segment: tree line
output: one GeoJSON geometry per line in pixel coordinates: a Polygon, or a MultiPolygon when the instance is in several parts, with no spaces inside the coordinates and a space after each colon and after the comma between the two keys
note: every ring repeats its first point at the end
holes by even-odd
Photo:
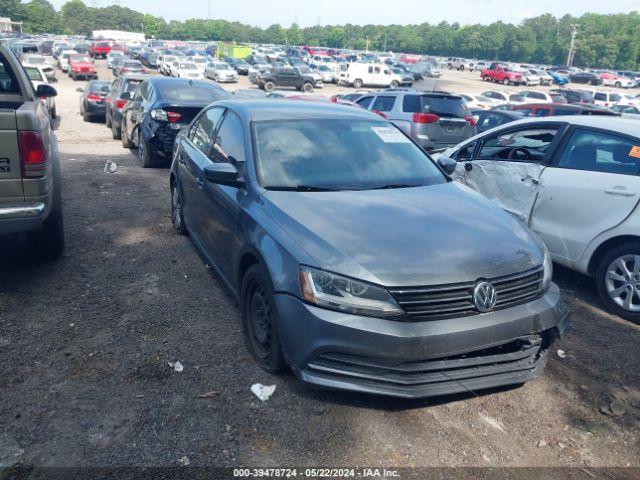
{"type": "Polygon", "coordinates": [[[580,66],[640,70],[640,14],[633,12],[626,14],[585,14],[579,17],[568,15],[559,18],[546,14],[525,20],[517,25],[500,21],[487,25],[461,25],[457,23],[398,25],[340,25],[314,26],[302,28],[296,24],[286,27],[276,24],[262,28],[224,20],[191,19],[183,21],[166,21],[162,18],[117,5],[102,7],[91,7],[79,0],[70,0],[58,11],[46,0],[32,0],[24,4],[19,0],[0,0],[0,18],[5,16],[24,23],[24,32],[90,35],[95,29],[110,29],[143,32],[149,37],[183,40],[252,42],[297,45],[310,45],[326,47],[399,52],[547,64],[564,64],[569,50],[572,25],[579,25],[577,36],[575,64],[580,66]]]}

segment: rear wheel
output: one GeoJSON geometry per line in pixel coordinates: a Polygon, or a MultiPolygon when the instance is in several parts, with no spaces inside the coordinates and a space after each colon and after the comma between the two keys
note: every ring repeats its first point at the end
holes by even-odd
{"type": "Polygon", "coordinates": [[[268,274],[261,265],[255,264],[248,269],[243,278],[241,291],[243,331],[246,346],[252,356],[259,366],[268,372],[275,373],[283,370],[286,365],[282,354],[277,321],[277,314],[273,298],[273,286],[268,274]]]}
{"type": "Polygon", "coordinates": [[[144,136],[139,134],[138,137],[138,157],[141,161],[144,168],[153,168],[157,166],[157,154],[148,143],[144,136]]]}
{"type": "Polygon", "coordinates": [[[122,144],[123,148],[130,149],[133,147],[133,144],[129,138],[127,133],[126,126],[124,119],[123,119],[120,130],[121,132],[121,136],[122,144]]]}
{"type": "Polygon", "coordinates": [[[108,109],[105,115],[105,120],[106,126],[107,128],[111,128],[112,126],[111,114],[110,116],[108,109]]]}
{"type": "Polygon", "coordinates": [[[393,89],[397,89],[399,85],[397,81],[396,82],[395,80],[391,82],[390,87],[393,89]]]}
{"type": "Polygon", "coordinates": [[[176,232],[181,235],[187,235],[187,231],[184,222],[183,210],[182,201],[182,195],[177,181],[174,181],[172,188],[172,192],[171,215],[172,223],[176,232]]]}
{"type": "Polygon", "coordinates": [[[595,276],[598,292],[607,309],[623,318],[640,324],[640,243],[629,242],[615,247],[600,260],[595,276]]]}
{"type": "Polygon", "coordinates": [[[84,122],[89,122],[91,118],[91,117],[83,106],[81,108],[81,113],[84,122]]]}
{"type": "Polygon", "coordinates": [[[264,88],[266,92],[273,92],[275,89],[275,85],[273,82],[269,81],[265,83],[264,88]]]}
{"type": "Polygon", "coordinates": [[[307,82],[308,83],[304,83],[301,89],[304,92],[309,93],[313,91],[313,86],[312,84],[307,82]]]}
{"type": "Polygon", "coordinates": [[[28,235],[28,240],[36,255],[46,258],[53,259],[61,255],[64,249],[65,245],[62,210],[60,209],[51,213],[43,223],[41,229],[28,235]]]}
{"type": "Polygon", "coordinates": [[[355,79],[353,83],[354,88],[359,89],[363,87],[363,81],[360,79],[355,79]]]}
{"type": "Polygon", "coordinates": [[[621,88],[622,86],[621,82],[616,82],[615,85],[616,88],[621,88]]]}
{"type": "Polygon", "coordinates": [[[112,138],[115,140],[121,140],[121,127],[117,126],[116,123],[112,122],[111,129],[112,134],[112,138]]]}

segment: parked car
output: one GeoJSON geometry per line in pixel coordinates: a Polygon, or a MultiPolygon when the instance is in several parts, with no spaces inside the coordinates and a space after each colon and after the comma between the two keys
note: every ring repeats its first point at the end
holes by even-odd
{"type": "Polygon", "coordinates": [[[537,76],[540,80],[540,85],[545,86],[549,86],[554,82],[554,78],[547,72],[544,70],[531,68],[527,70],[532,74],[537,76]]]}
{"type": "Polygon", "coordinates": [[[180,60],[171,63],[170,68],[170,76],[177,78],[181,78],[202,80],[204,79],[204,75],[196,65],[195,63],[180,60]]]}
{"type": "Polygon", "coordinates": [[[602,85],[615,87],[618,88],[634,88],[636,85],[635,81],[630,79],[626,77],[620,76],[613,72],[603,71],[598,74],[600,79],[602,80],[602,85]]]}
{"type": "Polygon", "coordinates": [[[76,55],[79,53],[74,50],[63,50],[58,56],[58,65],[61,70],[65,73],[68,73],[69,67],[69,57],[72,55],[76,55]]]}
{"type": "Polygon", "coordinates": [[[562,95],[554,93],[549,93],[545,91],[533,91],[524,91],[520,92],[520,96],[524,97],[526,103],[561,103],[565,104],[568,103],[566,99],[562,95]]]}
{"type": "Polygon", "coordinates": [[[105,41],[96,41],[91,44],[88,49],[89,55],[94,58],[104,58],[112,51],[112,46],[109,42],[105,41]]]}
{"type": "Polygon", "coordinates": [[[367,63],[351,63],[340,65],[340,72],[339,83],[348,86],[352,86],[358,90],[365,86],[370,87],[387,87],[396,88],[400,86],[403,80],[401,75],[394,74],[386,65],[367,63]]]}
{"type": "Polygon", "coordinates": [[[260,75],[271,71],[272,69],[271,65],[267,64],[257,64],[250,67],[248,77],[252,84],[258,84],[258,78],[260,75]]]}
{"type": "Polygon", "coordinates": [[[356,102],[361,107],[381,114],[392,122],[401,130],[427,151],[446,148],[476,134],[475,120],[471,115],[464,99],[459,95],[436,92],[422,92],[409,89],[405,90],[389,90],[370,93],[359,98],[356,102]]]}
{"type": "Polygon", "coordinates": [[[40,98],[56,97],[57,91],[50,85],[43,83],[34,88],[28,76],[8,46],[0,44],[0,123],[2,127],[2,140],[0,144],[0,237],[11,235],[25,235],[34,256],[49,258],[57,257],[63,252],[65,244],[61,195],[60,157],[57,140],[50,123],[50,113],[40,98]]]}
{"type": "Polygon", "coordinates": [[[472,109],[471,112],[476,121],[476,129],[478,134],[505,124],[524,118],[523,114],[517,111],[498,111],[494,110],[472,109]]]}
{"type": "Polygon", "coordinates": [[[542,79],[540,75],[534,71],[528,69],[524,69],[520,71],[520,72],[524,80],[526,86],[536,86],[541,85],[542,79]]]}
{"type": "Polygon", "coordinates": [[[450,57],[447,62],[447,67],[451,70],[453,69],[461,71],[467,70],[469,71],[473,71],[475,67],[475,63],[469,60],[457,57],[450,57]]]}
{"type": "Polygon", "coordinates": [[[603,84],[603,79],[598,75],[591,72],[577,72],[569,74],[569,79],[571,83],[586,84],[597,86],[603,84]]]}
{"type": "Polygon", "coordinates": [[[520,93],[511,91],[489,90],[482,93],[481,95],[489,98],[499,103],[512,103],[510,104],[524,103],[526,100],[524,96],[520,93]]]}
{"type": "Polygon", "coordinates": [[[136,147],[139,159],[145,168],[159,166],[163,156],[170,159],[174,141],[180,129],[186,127],[197,114],[208,104],[221,99],[228,98],[229,94],[218,85],[212,82],[181,78],[170,78],[154,77],[141,83],[133,98],[125,106],[122,112],[121,135],[123,147],[128,148],[136,147]]]}
{"type": "Polygon", "coordinates": [[[275,68],[262,74],[257,77],[257,83],[259,87],[267,92],[271,92],[276,89],[291,88],[306,92],[311,92],[314,88],[318,87],[321,82],[317,82],[312,76],[302,74],[295,68],[289,67],[287,68],[275,68]]]}
{"type": "Polygon", "coordinates": [[[552,78],[554,84],[560,86],[561,86],[565,85],[569,83],[569,79],[568,76],[563,75],[559,73],[556,71],[549,70],[547,71],[548,75],[552,78]]]}
{"type": "Polygon", "coordinates": [[[614,92],[601,91],[593,92],[594,104],[601,107],[608,108],[622,101],[622,95],[618,93],[614,92]]]}
{"type": "Polygon", "coordinates": [[[67,50],[73,50],[72,45],[66,41],[54,41],[52,49],[52,55],[54,59],[58,60],[58,58],[61,52],[67,50]]]}
{"type": "Polygon", "coordinates": [[[42,55],[27,54],[23,58],[21,63],[25,66],[32,66],[40,68],[44,73],[49,83],[58,81],[57,80],[54,68],[49,62],[48,58],[42,55]]]}
{"type": "Polygon", "coordinates": [[[566,98],[566,99],[569,104],[573,104],[592,105],[594,102],[593,92],[586,90],[557,89],[550,90],[551,93],[559,94],[566,98]]]}
{"type": "Polygon", "coordinates": [[[621,116],[629,118],[640,119],[640,108],[637,106],[617,104],[611,107],[611,110],[617,113],[621,114],[621,116]]]}
{"type": "Polygon", "coordinates": [[[510,109],[521,113],[528,116],[544,117],[548,116],[569,115],[617,115],[610,110],[593,105],[563,104],[552,103],[548,104],[542,103],[531,103],[529,104],[512,105],[510,109]]]}
{"type": "MultiPolygon", "coordinates": [[[[337,72],[333,69],[328,66],[323,64],[324,65],[318,65],[314,72],[319,74],[322,83],[337,83],[339,77],[337,72]]],[[[406,80],[410,86],[413,82],[413,76],[406,80]]],[[[406,79],[407,75],[402,73],[394,72],[400,74],[406,79]]],[[[300,66],[299,69],[304,67],[300,66]]]]}
{"type": "MultiPolygon", "coordinates": [[[[48,85],[49,82],[45,73],[42,67],[27,65],[23,67],[35,90],[37,90],[40,85],[48,85]]],[[[52,120],[57,116],[54,96],[50,95],[51,96],[46,96],[41,99],[46,106],[49,115],[52,120]]]]}
{"type": "Polygon", "coordinates": [[[481,76],[482,80],[491,82],[502,83],[505,85],[525,85],[526,81],[520,72],[515,71],[505,64],[495,62],[490,65],[490,67],[481,71],[481,76]]]}
{"type": "Polygon", "coordinates": [[[224,62],[212,62],[207,65],[205,72],[205,77],[212,80],[219,82],[217,83],[230,82],[237,82],[238,78],[238,72],[234,69],[228,64],[224,62]]]}
{"type": "Polygon", "coordinates": [[[141,83],[151,77],[147,75],[133,74],[123,74],[113,81],[110,87],[109,92],[105,98],[105,120],[107,128],[111,129],[113,139],[121,140],[121,134],[122,112],[128,101],[132,99],[141,83]]]}
{"type": "Polygon", "coordinates": [[[149,69],[154,69],[152,70],[158,69],[158,54],[154,52],[144,52],[140,54],[139,59],[144,66],[149,69]]]}
{"type": "Polygon", "coordinates": [[[110,82],[102,80],[91,80],[83,87],[77,89],[78,92],[82,93],[80,100],[80,113],[86,123],[96,118],[103,120],[105,119],[106,107],[105,97],[107,96],[110,86],[110,82]]]}
{"type": "Polygon", "coordinates": [[[91,58],[85,54],[77,54],[73,55],[70,55],[68,61],[69,65],[68,70],[69,75],[74,81],[80,78],[84,78],[86,80],[97,79],[98,75],[91,58]]]}
{"type": "Polygon", "coordinates": [[[608,309],[624,318],[637,322],[640,318],[640,234],[638,228],[638,197],[640,190],[640,132],[636,119],[576,115],[571,117],[541,118],[523,120],[477,136],[446,151],[442,155],[459,161],[452,177],[487,197],[528,226],[544,240],[555,262],[594,278],[601,299],[608,309]]]}
{"type": "MultiPolygon", "coordinates": [[[[243,59],[239,58],[225,57],[224,62],[230,65],[240,75],[248,75],[249,69],[251,66],[248,62],[243,59]]],[[[262,63],[268,63],[266,60],[262,63]]]]}
{"type": "Polygon", "coordinates": [[[146,70],[140,61],[136,60],[132,60],[127,58],[117,69],[115,72],[116,76],[119,76],[125,74],[145,74],[146,70]]]}
{"type": "Polygon", "coordinates": [[[107,68],[112,69],[114,68],[113,64],[113,60],[116,58],[120,58],[124,60],[129,58],[122,52],[120,51],[111,51],[113,52],[109,52],[106,56],[106,64],[107,68]]]}
{"type": "Polygon", "coordinates": [[[163,54],[158,56],[157,62],[158,64],[158,69],[161,74],[167,76],[171,76],[171,65],[175,62],[179,60],[179,56],[163,54]]]}
{"type": "Polygon", "coordinates": [[[471,391],[526,381],[540,374],[555,339],[562,336],[569,322],[559,289],[551,280],[551,264],[541,242],[525,228],[481,196],[450,181],[439,166],[389,121],[358,109],[322,103],[280,100],[221,101],[207,108],[178,136],[170,176],[172,222],[177,233],[188,235],[239,303],[246,347],[258,365],[270,373],[288,367],[305,382],[328,387],[402,397],[421,397],[471,391]],[[442,320],[446,330],[436,328],[442,320]]]}
{"type": "Polygon", "coordinates": [[[465,101],[469,109],[486,109],[490,108],[499,104],[499,101],[493,99],[479,94],[459,94],[465,101]]]}

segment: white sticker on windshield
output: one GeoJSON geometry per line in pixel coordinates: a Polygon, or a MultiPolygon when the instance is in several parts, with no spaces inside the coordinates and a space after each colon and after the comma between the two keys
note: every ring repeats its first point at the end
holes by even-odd
{"type": "Polygon", "coordinates": [[[394,127],[388,126],[383,127],[373,126],[371,128],[383,142],[388,143],[411,143],[410,141],[404,134],[394,127]]]}

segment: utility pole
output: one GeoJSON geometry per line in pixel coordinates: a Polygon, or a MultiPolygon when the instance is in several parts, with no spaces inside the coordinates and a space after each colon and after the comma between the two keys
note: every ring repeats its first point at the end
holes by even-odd
{"type": "Polygon", "coordinates": [[[366,53],[370,52],[369,51],[369,46],[370,40],[369,42],[369,37],[366,37],[366,53]]]}
{"type": "Polygon", "coordinates": [[[575,56],[576,51],[575,50],[575,40],[579,26],[578,24],[572,24],[571,27],[571,42],[567,60],[567,66],[570,67],[572,66],[575,56]]]}

